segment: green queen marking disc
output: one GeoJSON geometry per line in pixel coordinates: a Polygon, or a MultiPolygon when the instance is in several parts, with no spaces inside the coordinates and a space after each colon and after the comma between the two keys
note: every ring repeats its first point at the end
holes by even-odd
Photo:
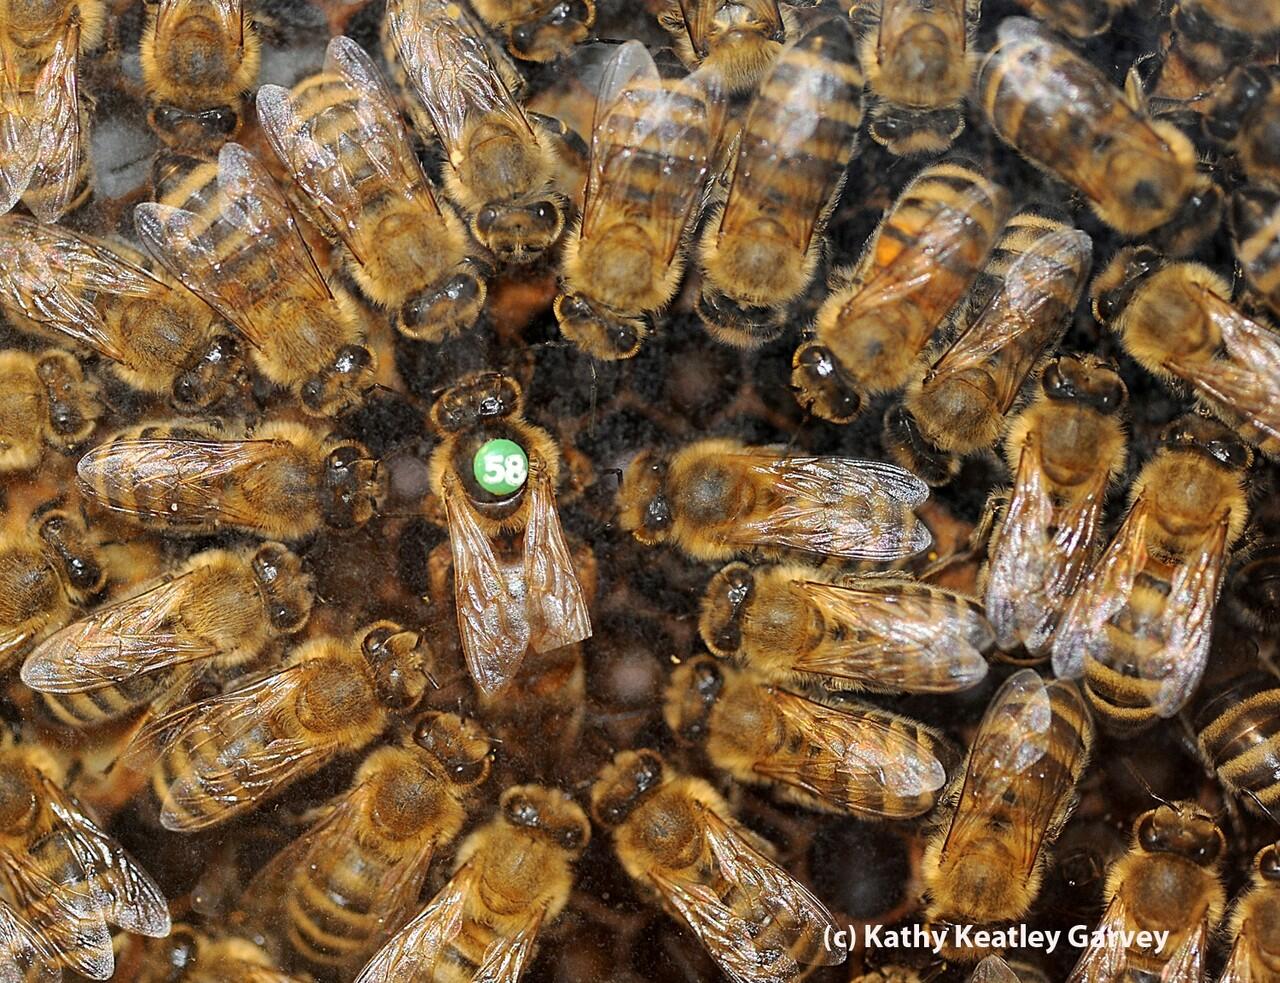
{"type": "Polygon", "coordinates": [[[473,460],[473,473],[480,486],[491,494],[505,495],[516,491],[524,486],[528,475],[528,459],[523,447],[508,439],[500,438],[487,441],[478,450],[473,460]]]}

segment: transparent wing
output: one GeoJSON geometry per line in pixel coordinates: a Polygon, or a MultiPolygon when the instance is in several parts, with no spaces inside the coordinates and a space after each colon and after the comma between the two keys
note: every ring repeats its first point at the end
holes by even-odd
{"type": "Polygon", "coordinates": [[[527,486],[530,499],[524,542],[524,572],[527,610],[532,646],[538,652],[550,651],[588,638],[592,633],[587,603],[560,525],[554,492],[544,463],[536,459],[531,461],[527,486]]]}
{"type": "Polygon", "coordinates": [[[968,983],[1020,983],[1019,977],[1000,956],[988,956],[980,962],[969,979],[968,983]]]}
{"type": "Polygon", "coordinates": [[[1068,983],[1119,983],[1123,978],[1129,962],[1127,949],[1123,940],[1123,932],[1129,930],[1130,920],[1123,898],[1123,893],[1118,891],[1110,902],[1096,930],[1105,933],[1102,946],[1086,946],[1080,958],[1068,979],[1068,983]]]}
{"type": "Polygon", "coordinates": [[[62,977],[55,949],[40,931],[23,919],[21,915],[4,901],[0,901],[0,983],[59,983],[62,977]]]}
{"type": "Polygon", "coordinates": [[[15,206],[28,186],[35,166],[39,125],[37,121],[25,108],[26,97],[21,90],[20,69],[5,43],[0,43],[0,213],[6,213],[15,206]]]}
{"type": "Polygon", "coordinates": [[[1162,971],[1160,979],[1161,983],[1199,983],[1206,978],[1205,971],[1210,941],[1210,932],[1207,918],[1203,914],[1179,947],[1172,955],[1162,971]]]}
{"type": "Polygon", "coordinates": [[[85,138],[81,130],[82,119],[77,84],[79,29],[74,24],[57,42],[49,59],[37,77],[32,98],[33,110],[41,121],[36,130],[35,165],[29,180],[29,190],[49,191],[49,195],[33,197],[29,204],[37,219],[51,223],[57,221],[71,204],[76,192],[85,138]]]}
{"type": "Polygon", "coordinates": [[[509,936],[501,936],[489,945],[473,979],[473,983],[518,983],[534,952],[537,936],[545,917],[546,909],[541,907],[533,911],[524,913],[518,928],[509,936]]]}
{"type": "Polygon", "coordinates": [[[1197,362],[1181,370],[1176,363],[1171,366],[1197,390],[1241,416],[1272,439],[1280,439],[1280,403],[1275,396],[1280,390],[1280,341],[1274,331],[1251,319],[1225,300],[1202,288],[1199,299],[1220,335],[1225,356],[1197,362]]]}
{"type": "Polygon", "coordinates": [[[356,983],[416,983],[434,978],[435,968],[463,927],[467,897],[475,888],[475,869],[465,864],[453,876],[420,914],[401,929],[366,965],[356,979],[356,983]]]}
{"type": "Polygon", "coordinates": [[[1259,960],[1255,958],[1255,948],[1242,932],[1234,941],[1221,976],[1217,983],[1260,983],[1267,978],[1265,967],[1258,965],[1259,960]]]}

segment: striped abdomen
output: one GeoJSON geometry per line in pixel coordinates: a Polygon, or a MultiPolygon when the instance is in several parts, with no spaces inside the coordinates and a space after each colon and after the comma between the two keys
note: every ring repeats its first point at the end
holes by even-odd
{"type": "Polygon", "coordinates": [[[1235,686],[1205,708],[1199,717],[1199,746],[1206,759],[1214,768],[1221,782],[1241,799],[1246,806],[1280,821],[1280,688],[1273,679],[1260,684],[1256,683],[1243,690],[1235,686]]]}

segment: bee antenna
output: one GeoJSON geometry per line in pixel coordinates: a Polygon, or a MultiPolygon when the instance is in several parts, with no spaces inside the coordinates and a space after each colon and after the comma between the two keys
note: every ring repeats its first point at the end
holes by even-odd
{"type": "Polygon", "coordinates": [[[1167,806],[1172,807],[1172,802],[1157,794],[1148,781],[1139,772],[1127,757],[1124,761],[1125,767],[1133,778],[1140,784],[1149,796],[1161,804],[1167,806]]]}

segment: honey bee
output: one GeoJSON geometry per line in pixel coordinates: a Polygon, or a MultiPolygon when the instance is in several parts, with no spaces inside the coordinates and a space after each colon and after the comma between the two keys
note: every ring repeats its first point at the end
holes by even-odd
{"type": "Polygon", "coordinates": [[[1201,127],[1207,135],[1227,144],[1235,160],[1251,183],[1280,183],[1280,155],[1276,148],[1275,132],[1280,125],[1280,66],[1249,64],[1235,69],[1216,87],[1209,110],[1201,116],[1201,127]]]}
{"type": "Polygon", "coordinates": [[[1280,843],[1273,843],[1261,849],[1255,857],[1250,886],[1237,900],[1232,909],[1228,925],[1228,934],[1232,941],[1232,947],[1219,983],[1260,983],[1280,977],[1280,947],[1276,927],[1280,922],[1280,843]]]}
{"type": "Polygon", "coordinates": [[[65,351],[51,349],[34,354],[13,350],[0,350],[0,473],[32,471],[44,456],[44,444],[68,454],[90,437],[103,410],[98,399],[97,387],[85,378],[79,362],[65,351]]]}
{"type": "Polygon", "coordinates": [[[449,529],[460,635],[471,676],[487,697],[508,686],[528,650],[547,652],[591,637],[591,623],[584,594],[560,526],[554,493],[560,476],[559,454],[550,435],[524,418],[524,394],[513,378],[496,373],[480,373],[445,391],[433,406],[430,417],[442,438],[430,461],[431,485],[444,506],[449,529]]]}
{"type": "Polygon", "coordinates": [[[0,8],[0,214],[7,212],[21,199],[40,221],[52,223],[87,200],[91,192],[91,173],[88,109],[78,87],[78,57],[99,45],[105,33],[106,5],[100,0],[6,0],[0,8]]]}
{"type": "Polygon", "coordinates": [[[21,523],[10,522],[0,535],[0,669],[5,669],[73,617],[75,610],[100,594],[106,586],[107,570],[100,555],[96,538],[86,527],[79,515],[61,508],[56,501],[43,504],[21,523]]]}
{"type": "Polygon", "coordinates": [[[139,204],[134,213],[138,234],[156,260],[230,322],[249,343],[251,360],[264,377],[298,397],[305,412],[331,416],[352,405],[372,382],[373,356],[365,346],[362,317],[353,298],[325,280],[301,234],[284,195],[261,164],[240,144],[226,143],[215,161],[198,165],[163,193],[163,201],[139,204]]]}
{"type": "Polygon", "coordinates": [[[231,439],[211,426],[181,423],[145,424],[128,428],[92,448],[78,462],[81,489],[90,501],[145,527],[175,534],[200,534],[235,528],[266,538],[294,541],[307,538],[322,528],[353,529],[370,520],[385,492],[386,476],[361,444],[328,436],[324,432],[289,420],[270,420],[245,439],[231,439]]]}
{"type": "Polygon", "coordinates": [[[835,927],[828,911],[807,889],[765,854],[769,845],[733,820],[727,803],[705,780],[673,772],[655,751],[620,751],[601,772],[590,794],[595,822],[612,831],[615,854],[629,877],[658,900],[669,915],[688,926],[725,973],[733,979],[791,981],[803,976],[808,965],[832,965],[844,962],[844,950],[824,947],[823,940],[835,927]]]}
{"type": "Polygon", "coordinates": [[[669,542],[696,560],[726,560],[759,548],[770,553],[792,550],[841,558],[890,559],[913,555],[927,548],[933,538],[913,509],[927,499],[928,487],[909,472],[890,464],[846,458],[794,456],[772,447],[751,447],[729,439],[707,439],[688,445],[667,458],[645,450],[628,466],[619,493],[620,526],[646,546],[669,542]]]}
{"type": "Polygon", "coordinates": [[[1087,60],[1055,41],[1026,18],[1011,18],[1000,24],[998,44],[980,67],[976,94],[996,134],[1034,163],[1082,192],[1099,218],[1124,236],[1144,235],[1155,230],[1167,250],[1182,255],[1217,228],[1221,211],[1221,193],[1210,177],[1198,172],[1195,148],[1189,138],[1168,121],[1152,120],[1087,60]]]}
{"type": "Polygon", "coordinates": [[[502,263],[527,264],[540,257],[559,240],[564,227],[567,198],[555,185],[559,158],[555,136],[541,118],[532,118],[513,97],[482,41],[449,0],[392,0],[383,21],[383,40],[388,62],[402,70],[420,105],[423,132],[434,132],[443,148],[443,189],[468,218],[472,235],[502,263]]]}
{"type": "Polygon", "coordinates": [[[245,13],[243,0],[146,0],[146,22],[139,45],[142,77],[148,94],[148,124],[169,147],[210,152],[237,135],[243,125],[243,97],[257,80],[261,58],[261,43],[253,18],[245,13]]]}
{"type": "Polygon", "coordinates": [[[1005,191],[977,171],[960,163],[943,162],[924,169],[908,184],[872,236],[857,264],[833,277],[833,289],[819,309],[812,332],[795,353],[791,383],[802,406],[817,417],[839,423],[851,422],[872,395],[896,391],[907,384],[916,360],[949,310],[959,302],[986,262],[1005,219],[1009,199],[1005,191]]]}
{"type": "Polygon", "coordinates": [[[16,215],[0,216],[0,307],[14,327],[64,344],[68,339],[110,361],[113,373],[127,385],[148,393],[168,396],[176,409],[188,413],[209,407],[227,395],[240,368],[236,343],[208,306],[167,277],[144,268],[142,257],[128,248],[16,215]]]}
{"type": "Polygon", "coordinates": [[[860,36],[860,57],[874,101],[868,107],[868,131],[873,139],[898,156],[939,153],[949,148],[965,127],[964,102],[970,86],[972,69],[969,51],[974,42],[981,11],[981,0],[864,0],[850,9],[860,36]]]}
{"type": "Polygon", "coordinates": [[[368,56],[350,38],[336,37],[328,45],[323,73],[300,82],[291,92],[273,84],[258,89],[258,118],[268,141],[306,195],[321,227],[342,246],[343,265],[367,297],[390,312],[392,324],[408,337],[437,343],[472,326],[483,309],[487,288],[472,259],[467,229],[452,209],[439,203],[414,153],[392,97],[368,56]]]}
{"type": "Polygon", "coordinates": [[[592,828],[579,806],[559,790],[533,785],[509,787],[500,798],[499,813],[487,824],[466,838],[460,848],[453,876],[427,906],[374,956],[357,978],[356,983],[384,983],[430,979],[454,983],[487,980],[516,983],[533,960],[540,932],[558,917],[568,901],[573,882],[573,864],[587,846],[592,828]]]}
{"type": "Polygon", "coordinates": [[[829,690],[867,690],[883,692],[951,692],[972,688],[985,677],[988,667],[983,654],[993,646],[995,636],[976,601],[944,589],[903,579],[877,576],[831,576],[805,566],[751,566],[733,562],[714,575],[702,599],[699,631],[707,647],[718,656],[740,660],[780,685],[821,686],[829,690]]]}
{"type": "Polygon", "coordinates": [[[1171,25],[1175,34],[1175,45],[1179,54],[1192,65],[1201,79],[1218,79],[1234,66],[1246,60],[1280,30],[1280,10],[1269,4],[1254,5],[1244,0],[1178,0],[1171,10],[1171,25]]]}
{"type": "Polygon", "coordinates": [[[684,663],[675,670],[666,691],[664,714],[669,728],[685,743],[704,745],[710,761],[740,782],[774,786],[783,797],[809,808],[867,818],[905,819],[921,815],[934,807],[947,780],[939,738],[925,727],[903,717],[869,707],[843,704],[838,709],[769,684],[705,656],[684,663]]]}
{"type": "Polygon", "coordinates": [[[1005,439],[1005,456],[1015,480],[1007,506],[990,544],[984,603],[1001,649],[1012,650],[1021,644],[1032,658],[1047,656],[1062,611],[1078,587],[1097,550],[1103,504],[1108,488],[1125,466],[1127,444],[1123,414],[1128,392],[1113,363],[1091,355],[1063,355],[1049,362],[1041,374],[1040,391],[1032,405],[1013,422],[1005,439]]]}
{"type": "Polygon", "coordinates": [[[298,978],[279,971],[260,947],[249,940],[232,936],[212,936],[187,925],[176,925],[170,935],[161,942],[150,946],[135,983],[303,983],[298,978]]]}
{"type": "Polygon", "coordinates": [[[1079,39],[1094,37],[1105,33],[1110,29],[1113,18],[1132,4],[1134,0],[1052,0],[1016,0],[1019,4],[1037,19],[1064,33],[1079,39]]]}
{"type": "Polygon", "coordinates": [[[1217,415],[1268,454],[1280,454],[1280,407],[1274,397],[1280,386],[1280,339],[1271,327],[1253,319],[1230,302],[1230,287],[1224,279],[1198,263],[1166,263],[1148,246],[1121,251],[1098,278],[1092,291],[1097,315],[1117,333],[1130,355],[1159,380],[1187,385],[1217,415]]]}
{"type": "Polygon", "coordinates": [[[41,746],[18,744],[7,736],[0,754],[0,877],[11,903],[0,903],[0,968],[8,979],[58,980],[62,966],[95,980],[111,979],[115,966],[108,924],[143,936],[164,937],[171,928],[166,899],[152,879],[114,839],[104,832],[64,788],[65,769],[41,746]]]}
{"type": "Polygon", "coordinates": [[[1086,233],[1030,211],[1014,215],[998,244],[979,284],[958,320],[958,334],[908,386],[901,405],[890,409],[885,418],[886,443],[898,461],[934,484],[944,484],[957,473],[961,459],[991,447],[999,438],[1007,415],[1044,352],[1062,338],[1086,282],[1092,256],[1092,241],[1086,233]]]}
{"type": "Polygon", "coordinates": [[[659,23],[670,35],[678,58],[691,71],[701,68],[711,76],[726,95],[734,96],[755,92],[761,79],[781,50],[788,36],[794,36],[797,26],[790,6],[777,0],[668,0],[658,14],[659,23]]]}
{"type": "Polygon", "coordinates": [[[1066,608],[1053,643],[1053,668],[1058,677],[1083,678],[1090,703],[1116,733],[1139,729],[1177,713],[1197,687],[1207,661],[1215,607],[1228,551],[1243,531],[1248,515],[1246,472],[1252,457],[1250,450],[1218,422],[1191,415],[1169,425],[1161,435],[1159,449],[1133,482],[1129,514],[1066,608]]]}
{"type": "Polygon", "coordinates": [[[709,219],[697,249],[702,282],[697,311],[709,331],[719,342],[752,349],[776,337],[785,325],[789,306],[800,298],[812,280],[823,251],[825,224],[842,184],[846,167],[855,150],[862,113],[863,79],[857,65],[853,35],[844,20],[832,18],[785,47],[762,80],[744,122],[729,187],[723,205],[709,219]]]}
{"type": "MultiPolygon", "coordinates": [[[[929,920],[944,923],[1005,924],[1023,919],[1039,894],[1048,850],[1074,808],[1074,791],[1088,762],[1093,735],[1088,711],[1074,683],[1066,681],[1045,682],[1033,669],[1023,669],[1010,676],[992,699],[971,746],[966,765],[964,782],[950,824],[928,843],[923,861],[929,920]]],[[[977,959],[977,949],[960,948],[952,955],[977,959]]]]}
{"type": "Polygon", "coordinates": [[[1259,814],[1280,822],[1280,759],[1280,689],[1273,678],[1250,674],[1238,683],[1226,688],[1206,703],[1195,716],[1199,750],[1204,760],[1213,768],[1220,782],[1248,808],[1259,814]]]}
{"type": "Polygon", "coordinates": [[[536,63],[556,62],[568,55],[575,46],[586,40],[596,18],[596,0],[471,0],[470,5],[477,15],[491,30],[504,39],[506,49],[513,57],[536,63]]]}
{"type": "Polygon", "coordinates": [[[409,712],[420,700],[427,685],[430,653],[418,634],[385,620],[361,628],[351,638],[314,637],[293,650],[282,669],[267,672],[223,694],[157,717],[139,733],[125,760],[135,770],[148,768],[158,752],[161,756],[152,775],[152,786],[161,805],[161,822],[169,831],[190,832],[215,826],[252,809],[293,783],[342,755],[357,752],[381,734],[393,716],[409,712]]]}
{"type": "Polygon", "coordinates": [[[587,183],[581,220],[566,238],[561,266],[561,290],[553,307],[563,335],[594,358],[613,360],[633,357],[650,330],[647,320],[671,302],[681,281],[697,211],[711,167],[720,124],[711,94],[696,81],[663,82],[645,46],[632,40],[621,46],[606,68],[596,100],[587,183]]]}
{"type": "Polygon", "coordinates": [[[1280,194],[1265,185],[1243,187],[1233,194],[1231,222],[1235,255],[1249,284],[1274,314],[1280,316],[1280,194]]]}
{"type": "Polygon", "coordinates": [[[302,570],[301,559],[276,542],[236,551],[214,549],[195,554],[175,574],[145,586],[136,594],[103,606],[52,634],[31,652],[21,670],[23,682],[46,695],[46,706],[61,722],[80,728],[119,718],[145,705],[171,706],[182,699],[205,673],[247,664],[276,642],[303,629],[309,617],[314,597],[314,579],[302,570]]]}
{"type": "Polygon", "coordinates": [[[1193,802],[1176,802],[1146,812],[1135,821],[1131,850],[1111,866],[1106,887],[1107,907],[1097,930],[1103,945],[1086,947],[1067,983],[1108,983],[1147,976],[1171,983],[1195,983],[1204,979],[1209,945],[1225,908],[1225,895],[1218,872],[1226,846],[1224,836],[1212,818],[1193,802]],[[1125,941],[1138,929],[1169,932],[1161,953],[1125,941]]]}
{"type": "Polygon", "coordinates": [[[247,907],[267,929],[283,933],[291,949],[312,966],[359,968],[390,933],[403,925],[419,896],[434,854],[457,837],[467,819],[470,794],[489,777],[490,740],[478,726],[453,714],[432,712],[419,717],[412,734],[398,744],[377,748],[360,766],[349,789],[328,806],[310,830],[274,858],[249,886],[247,907]]]}

